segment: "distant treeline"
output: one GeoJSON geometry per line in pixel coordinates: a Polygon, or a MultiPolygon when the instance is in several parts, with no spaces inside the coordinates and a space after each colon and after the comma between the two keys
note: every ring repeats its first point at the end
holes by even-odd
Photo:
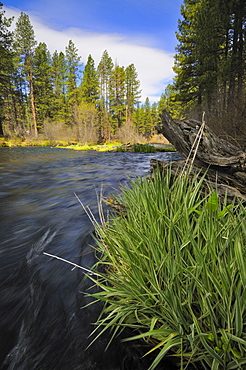
{"type": "Polygon", "coordinates": [[[160,107],[157,103],[151,104],[148,97],[144,104],[140,103],[141,96],[140,83],[135,66],[131,64],[125,68],[113,62],[106,49],[97,67],[91,55],[88,56],[87,64],[83,66],[75,44],[70,40],[65,48],[65,53],[55,51],[52,56],[44,42],[37,44],[33,27],[27,14],[22,12],[16,23],[14,32],[9,31],[13,19],[6,19],[0,3],[0,36],[1,40],[0,53],[0,103],[1,109],[0,124],[0,134],[20,136],[38,136],[40,132],[51,138],[70,136],[80,141],[102,141],[109,140],[116,135],[129,139],[129,135],[141,135],[148,138],[154,133],[154,126],[158,123],[160,107]]]}

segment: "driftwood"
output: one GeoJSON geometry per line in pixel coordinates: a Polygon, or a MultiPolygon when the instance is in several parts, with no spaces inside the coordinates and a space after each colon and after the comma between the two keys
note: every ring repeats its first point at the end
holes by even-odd
{"type": "MultiPolygon", "coordinates": [[[[246,201],[246,153],[236,146],[229,143],[215,135],[204,122],[193,120],[173,120],[167,111],[163,111],[162,116],[162,121],[161,125],[157,126],[157,131],[165,136],[181,155],[186,159],[192,158],[194,153],[194,162],[193,167],[194,171],[199,170],[206,170],[208,180],[216,185],[220,189],[222,193],[226,192],[228,195],[240,197],[246,201]],[[194,142],[198,144],[193,146],[194,142]]],[[[158,166],[164,169],[168,164],[155,160],[151,160],[151,170],[153,171],[158,166]]],[[[178,167],[181,171],[184,166],[184,162],[173,162],[173,170],[176,171],[178,167]]]]}

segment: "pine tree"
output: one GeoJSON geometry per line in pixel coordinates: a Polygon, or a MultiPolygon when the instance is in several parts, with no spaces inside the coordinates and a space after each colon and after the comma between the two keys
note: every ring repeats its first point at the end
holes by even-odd
{"type": "Polygon", "coordinates": [[[9,29],[12,23],[12,19],[8,19],[4,16],[5,12],[2,9],[3,4],[0,2],[0,136],[4,135],[3,134],[3,125],[5,109],[6,102],[9,102],[9,97],[12,93],[11,80],[11,74],[13,73],[12,54],[10,49],[12,42],[12,34],[9,29]]]}
{"type": "Polygon", "coordinates": [[[246,65],[245,61],[246,47],[245,31],[246,23],[246,4],[244,0],[185,0],[181,10],[183,20],[179,22],[179,31],[177,35],[179,43],[177,50],[175,65],[174,69],[176,73],[175,82],[175,89],[178,93],[179,100],[183,102],[187,109],[195,105],[199,111],[206,109],[206,111],[221,118],[231,112],[234,114],[235,120],[241,109],[236,107],[238,100],[243,101],[243,97],[245,89],[246,65]]]}
{"type": "Polygon", "coordinates": [[[160,118],[158,103],[154,102],[151,107],[151,115],[152,125],[153,127],[158,126],[156,125],[160,124],[160,120],[161,122],[160,118]]]}
{"type": "Polygon", "coordinates": [[[131,121],[132,115],[134,111],[135,106],[139,101],[141,97],[140,82],[138,79],[138,74],[134,65],[133,63],[126,68],[125,73],[126,94],[126,121],[129,122],[131,121]]]}
{"type": "Polygon", "coordinates": [[[218,101],[218,96],[221,84],[220,76],[222,76],[225,72],[225,64],[220,62],[224,59],[224,43],[228,19],[228,13],[226,14],[221,10],[222,0],[207,0],[205,1],[200,1],[199,6],[197,6],[195,16],[196,21],[195,24],[195,54],[197,62],[196,61],[197,67],[196,78],[200,93],[200,101],[202,108],[212,112],[214,104],[214,100],[218,101]]]}
{"type": "Polygon", "coordinates": [[[174,119],[179,119],[183,118],[182,115],[183,105],[182,107],[182,102],[178,99],[179,97],[178,91],[176,90],[174,85],[170,84],[165,88],[165,90],[163,94],[162,94],[158,103],[158,109],[159,115],[161,114],[164,109],[168,111],[174,119]]]}
{"type": "Polygon", "coordinates": [[[142,104],[139,103],[138,102],[137,107],[132,116],[132,118],[134,125],[136,128],[138,133],[143,133],[144,131],[144,108],[142,104]]]}
{"type": "Polygon", "coordinates": [[[65,56],[63,52],[57,53],[59,52],[55,51],[52,57],[52,62],[51,71],[53,91],[54,97],[52,101],[52,107],[53,117],[59,121],[66,122],[68,117],[68,107],[66,95],[66,83],[67,79],[66,64],[65,56]]]}
{"type": "Polygon", "coordinates": [[[81,57],[78,54],[78,50],[72,40],[69,40],[68,46],[67,46],[65,50],[66,62],[67,71],[66,92],[68,100],[68,103],[72,106],[77,104],[78,102],[78,92],[77,88],[78,82],[80,75],[80,65],[81,67],[80,61],[81,57]]]}
{"type": "Polygon", "coordinates": [[[182,101],[186,104],[190,102],[197,102],[201,103],[201,93],[196,81],[197,73],[197,62],[195,49],[196,47],[196,31],[195,27],[196,25],[196,21],[195,16],[198,4],[200,0],[185,0],[183,5],[181,7],[181,14],[183,18],[181,22],[179,19],[178,27],[178,31],[176,34],[179,44],[176,49],[177,53],[175,56],[175,63],[174,70],[176,74],[175,80],[175,84],[176,88],[179,92],[179,96],[182,101]]]}
{"type": "Polygon", "coordinates": [[[125,71],[124,67],[121,67],[116,64],[111,77],[109,87],[109,96],[110,112],[111,129],[114,133],[116,129],[121,127],[125,120],[125,71]]]}
{"type": "Polygon", "coordinates": [[[99,129],[99,137],[101,137],[101,141],[106,137],[110,136],[109,112],[109,87],[113,69],[114,66],[111,58],[106,49],[103,54],[97,69],[98,73],[99,83],[100,96],[99,105],[98,110],[99,108],[99,122],[100,120],[99,129]]]}
{"type": "Polygon", "coordinates": [[[39,43],[35,51],[34,58],[34,88],[35,102],[37,117],[37,123],[41,129],[43,124],[43,123],[46,118],[52,118],[53,94],[51,75],[51,57],[49,52],[45,43],[39,43]]]}
{"type": "Polygon", "coordinates": [[[144,115],[143,126],[141,132],[148,140],[151,137],[153,128],[152,120],[151,107],[150,102],[148,97],[147,97],[144,104],[144,115]]]}
{"type": "Polygon", "coordinates": [[[91,103],[96,104],[97,101],[98,103],[99,95],[99,86],[98,75],[96,70],[94,61],[91,55],[89,55],[88,58],[87,62],[84,69],[83,76],[80,88],[80,92],[82,99],[88,103],[91,103]]]}
{"type": "Polygon", "coordinates": [[[230,31],[231,39],[230,46],[231,44],[230,57],[230,68],[229,72],[230,76],[229,83],[229,105],[231,106],[242,93],[244,79],[246,75],[246,65],[245,61],[246,51],[246,36],[245,32],[246,28],[246,4],[244,0],[230,0],[230,31]]]}
{"type": "Polygon", "coordinates": [[[109,85],[114,65],[113,64],[112,59],[109,55],[106,49],[103,53],[101,60],[98,66],[98,73],[100,85],[100,98],[102,102],[102,105],[105,111],[108,112],[108,107],[109,85]]]}
{"type": "Polygon", "coordinates": [[[24,76],[25,76],[27,85],[29,92],[30,103],[32,115],[34,134],[37,138],[38,134],[36,116],[33,83],[33,59],[35,47],[37,43],[35,37],[33,27],[30,22],[29,16],[22,12],[16,23],[16,26],[14,34],[14,48],[16,55],[19,59],[20,73],[23,72],[24,76]]]}

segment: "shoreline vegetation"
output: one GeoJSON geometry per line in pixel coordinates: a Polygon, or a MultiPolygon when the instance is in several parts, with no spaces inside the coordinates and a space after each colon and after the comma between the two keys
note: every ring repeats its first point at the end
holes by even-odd
{"type": "Polygon", "coordinates": [[[153,346],[147,354],[155,354],[155,358],[148,370],[154,370],[165,357],[170,357],[177,361],[178,369],[245,369],[246,359],[245,315],[246,309],[246,292],[245,288],[246,274],[245,256],[246,236],[246,208],[237,197],[230,205],[226,196],[221,199],[217,191],[213,189],[205,179],[195,175],[190,178],[188,174],[172,176],[171,165],[163,177],[157,169],[151,178],[140,178],[123,188],[121,194],[115,197],[115,201],[122,205],[124,212],[94,225],[97,232],[97,251],[102,258],[95,267],[97,274],[95,282],[100,288],[99,292],[91,295],[106,304],[96,324],[95,333],[97,333],[95,340],[106,330],[112,330],[112,340],[126,328],[132,330],[132,336],[124,341],[132,341],[133,345],[139,345],[139,339],[153,346]],[[105,272],[98,272],[103,265],[105,272]]]}
{"type": "Polygon", "coordinates": [[[97,144],[93,143],[85,144],[74,141],[70,142],[62,140],[58,140],[54,141],[46,139],[32,140],[23,140],[20,138],[12,139],[0,138],[0,147],[10,148],[19,147],[54,147],[63,149],[82,150],[93,150],[101,152],[109,151],[122,152],[141,152],[145,153],[166,152],[172,152],[176,151],[173,145],[166,142],[156,143],[159,145],[154,145],[154,142],[146,143],[122,143],[115,141],[110,142],[110,141],[103,144],[97,144]]]}

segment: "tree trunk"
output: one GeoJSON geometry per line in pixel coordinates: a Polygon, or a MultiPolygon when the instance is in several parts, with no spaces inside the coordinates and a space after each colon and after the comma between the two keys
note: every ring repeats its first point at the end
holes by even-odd
{"type": "Polygon", "coordinates": [[[2,124],[2,119],[0,116],[0,137],[3,136],[4,136],[2,124]]]}
{"type": "Polygon", "coordinates": [[[34,96],[33,85],[31,77],[29,83],[30,92],[30,96],[31,108],[33,120],[34,132],[35,137],[38,137],[38,132],[37,128],[36,115],[35,107],[34,96]]]}

